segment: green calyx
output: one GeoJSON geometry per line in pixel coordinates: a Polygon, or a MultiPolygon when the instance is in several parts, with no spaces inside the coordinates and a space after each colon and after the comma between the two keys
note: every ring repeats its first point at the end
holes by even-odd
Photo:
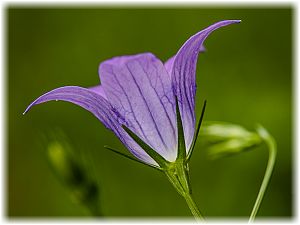
{"type": "Polygon", "coordinates": [[[183,196],[187,194],[191,194],[191,191],[189,179],[189,171],[188,164],[181,161],[175,161],[177,162],[170,163],[167,169],[164,170],[165,173],[169,180],[173,185],[178,192],[179,194],[183,196]]]}
{"type": "MultiPolygon", "coordinates": [[[[184,141],[182,125],[178,124],[179,129],[178,134],[182,133],[182,135],[178,135],[179,136],[178,145],[179,146],[177,158],[175,162],[170,162],[165,159],[155,151],[135,134],[127,127],[123,126],[124,130],[131,136],[150,157],[157,162],[159,170],[165,173],[169,180],[175,188],[180,195],[184,197],[190,207],[192,212],[195,217],[199,217],[200,213],[195,204],[192,200],[191,195],[191,191],[190,184],[188,163],[186,159],[185,150],[185,144],[183,145],[184,141]],[[183,142],[182,140],[180,137],[183,137],[183,142]]],[[[177,120],[180,124],[182,119],[178,119],[177,115],[177,120]]],[[[132,159],[131,157],[125,156],[128,158],[132,159]]],[[[113,151],[122,154],[115,150],[113,151]]],[[[107,148],[111,150],[113,149],[107,148]]],[[[178,105],[177,108],[178,110],[178,105]]]]}
{"type": "MultiPolygon", "coordinates": [[[[177,191],[183,196],[184,196],[191,193],[191,191],[189,181],[188,165],[184,154],[182,150],[185,152],[185,145],[181,148],[178,149],[182,151],[178,151],[178,156],[175,162],[170,162],[165,159],[154,150],[142,140],[127,127],[123,125],[124,130],[128,133],[128,135],[132,137],[149,156],[158,163],[160,170],[164,172],[177,191]]],[[[179,138],[178,143],[181,144],[182,142],[181,138],[179,138]]],[[[182,126],[178,126],[183,132],[182,126]]],[[[184,141],[184,137],[179,135],[179,137],[183,137],[183,141],[184,141]]],[[[181,122],[181,119],[178,120],[181,122]]],[[[180,130],[179,133],[180,135],[180,130]]]]}
{"type": "Polygon", "coordinates": [[[159,165],[160,170],[164,172],[170,181],[179,193],[183,196],[191,193],[191,190],[189,182],[189,177],[188,160],[186,152],[186,148],[184,134],[183,126],[180,113],[179,106],[177,98],[176,99],[176,117],[177,121],[178,141],[178,146],[177,157],[174,162],[169,162],[163,157],[159,154],[147,144],[132,131],[124,125],[122,127],[133,140],[135,140],[138,145],[159,165]]]}
{"type": "MultiPolygon", "coordinates": [[[[200,119],[193,140],[189,153],[187,156],[185,141],[184,132],[179,106],[177,97],[175,95],[176,109],[177,131],[178,136],[177,149],[177,157],[175,162],[169,162],[146,143],[137,135],[130,129],[126,126],[122,124],[122,127],[126,132],[144,151],[158,164],[160,169],[169,172],[170,168],[174,168],[174,164],[178,165],[182,164],[182,167],[187,167],[187,164],[190,159],[197,139],[200,129],[204,114],[206,105],[206,100],[204,103],[200,119]]],[[[114,152],[124,156],[127,158],[133,159],[135,161],[142,162],[134,159],[132,157],[118,151],[107,146],[104,147],[114,152]]]]}

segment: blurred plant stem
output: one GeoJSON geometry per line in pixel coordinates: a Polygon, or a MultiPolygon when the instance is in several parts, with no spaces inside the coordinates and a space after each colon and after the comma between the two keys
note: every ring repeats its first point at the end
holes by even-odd
{"type": "Polygon", "coordinates": [[[82,159],[77,155],[79,154],[74,154],[73,149],[70,145],[64,136],[64,135],[57,134],[54,135],[54,140],[48,142],[47,147],[47,158],[51,168],[53,172],[70,194],[73,201],[82,206],[89,211],[90,215],[97,217],[102,216],[100,209],[99,200],[99,186],[95,178],[91,177],[92,174],[87,167],[87,165],[83,165],[82,159]]]}
{"type": "Polygon", "coordinates": [[[226,156],[235,155],[246,151],[247,150],[253,149],[253,147],[257,146],[263,143],[267,144],[269,156],[266,170],[256,201],[250,216],[249,222],[253,222],[259,209],[272,174],[274,167],[276,156],[277,151],[276,147],[276,143],[274,139],[268,132],[265,128],[260,125],[257,126],[256,131],[248,131],[242,126],[225,122],[216,121],[212,122],[206,122],[203,126],[202,133],[200,133],[205,141],[209,144],[208,147],[209,156],[213,159],[221,158],[226,156]]]}
{"type": "Polygon", "coordinates": [[[269,154],[268,162],[264,177],[254,206],[250,216],[249,222],[253,222],[259,209],[266,190],[270,180],[273,171],[276,158],[277,150],[276,143],[274,139],[268,132],[265,128],[259,125],[257,129],[257,131],[260,136],[266,144],[268,148],[269,154]]]}

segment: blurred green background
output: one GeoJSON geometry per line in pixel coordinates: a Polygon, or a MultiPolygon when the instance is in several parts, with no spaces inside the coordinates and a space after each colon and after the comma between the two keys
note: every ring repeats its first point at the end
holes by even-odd
{"type": "MultiPolygon", "coordinates": [[[[207,52],[199,57],[197,76],[197,115],[199,116],[204,98],[208,101],[205,120],[220,120],[240,124],[252,130],[257,122],[265,126],[278,142],[278,157],[272,179],[259,212],[258,217],[284,217],[289,218],[293,216],[293,185],[292,104],[293,100],[292,77],[292,36],[293,10],[291,6],[269,8],[253,7],[228,7],[213,8],[199,5],[173,8],[104,7],[98,6],[82,7],[35,7],[10,5],[6,7],[7,43],[8,124],[7,169],[7,216],[12,217],[37,217],[88,216],[87,211],[72,202],[66,190],[52,173],[46,161],[41,140],[42,135],[58,127],[64,131],[75,148],[85,152],[96,168],[96,172],[101,184],[101,203],[103,214],[108,217],[157,217],[192,216],[184,201],[162,174],[152,169],[122,158],[103,148],[104,144],[125,150],[117,138],[89,113],[77,106],[63,102],[52,102],[34,107],[30,113],[25,116],[21,115],[29,103],[41,94],[54,88],[67,85],[92,86],[98,84],[99,80],[97,72],[99,63],[114,56],[147,52],[151,52],[164,60],[173,55],[190,36],[216,21],[227,19],[241,19],[243,23],[223,28],[213,33],[205,43],[207,52]]],[[[249,216],[257,195],[267,162],[267,148],[263,146],[236,156],[213,161],[209,160],[200,140],[197,144],[190,166],[192,185],[195,199],[204,215],[211,218],[227,217],[240,218],[249,216]]]]}

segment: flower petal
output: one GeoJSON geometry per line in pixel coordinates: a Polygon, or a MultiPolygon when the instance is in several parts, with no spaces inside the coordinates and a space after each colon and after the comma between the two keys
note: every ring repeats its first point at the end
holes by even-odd
{"type": "Polygon", "coordinates": [[[158,164],[143,151],[132,139],[124,130],[118,120],[118,115],[114,113],[114,111],[110,104],[100,95],[86,88],[79,87],[75,86],[67,86],[65,87],[57,88],[43,95],[38,98],[28,106],[24,113],[25,114],[34,105],[54,100],[61,100],[73,103],[82,107],[90,112],[102,122],[105,126],[107,128],[113,131],[122,142],[129,150],[131,153],[139,159],[149,164],[154,165],[158,164]]]}
{"type": "Polygon", "coordinates": [[[173,87],[175,92],[178,97],[183,124],[186,143],[187,151],[189,150],[192,142],[195,130],[195,105],[196,83],[195,77],[196,71],[197,60],[199,52],[203,50],[203,43],[210,33],[219,28],[225,26],[235,23],[239,23],[241,20],[227,20],[218,22],[199,32],[187,40],[174,57],[170,58],[165,64],[165,67],[171,76],[172,82],[173,87]]]}
{"type": "Polygon", "coordinates": [[[96,85],[98,86],[89,87],[88,89],[98,94],[107,100],[107,97],[106,96],[103,88],[102,85],[96,85]]]}
{"type": "MultiPolygon", "coordinates": [[[[175,55],[171,57],[165,61],[164,65],[169,75],[171,75],[173,67],[174,60],[176,55],[175,55]]],[[[202,44],[199,49],[199,53],[205,52],[206,50],[206,49],[202,44]]]]}
{"type": "Polygon", "coordinates": [[[124,120],[127,127],[137,134],[142,140],[154,149],[168,161],[175,161],[177,152],[177,134],[175,110],[175,102],[172,87],[171,79],[160,60],[150,53],[138,54],[140,55],[117,57],[106,61],[101,64],[99,68],[100,80],[108,100],[114,107],[124,120]]]}

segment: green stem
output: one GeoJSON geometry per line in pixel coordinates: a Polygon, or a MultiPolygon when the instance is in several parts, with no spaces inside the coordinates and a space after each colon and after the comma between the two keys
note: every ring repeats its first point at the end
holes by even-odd
{"type": "Polygon", "coordinates": [[[204,219],[200,212],[200,211],[194,201],[191,194],[192,193],[189,180],[188,167],[188,165],[183,162],[184,161],[179,160],[178,161],[170,164],[168,168],[164,171],[167,176],[169,180],[181,196],[185,199],[190,210],[192,214],[197,221],[204,221],[204,219]]]}
{"type": "Polygon", "coordinates": [[[277,150],[276,143],[274,139],[263,127],[259,126],[258,129],[258,133],[268,146],[269,154],[268,162],[266,170],[257,198],[254,206],[250,216],[249,222],[253,222],[259,209],[266,190],[270,180],[274,167],[276,156],[277,150]]]}
{"type": "Polygon", "coordinates": [[[184,194],[186,195],[182,195],[185,199],[189,208],[195,219],[200,221],[204,221],[204,219],[198,208],[193,199],[191,195],[192,194],[184,194]]]}

